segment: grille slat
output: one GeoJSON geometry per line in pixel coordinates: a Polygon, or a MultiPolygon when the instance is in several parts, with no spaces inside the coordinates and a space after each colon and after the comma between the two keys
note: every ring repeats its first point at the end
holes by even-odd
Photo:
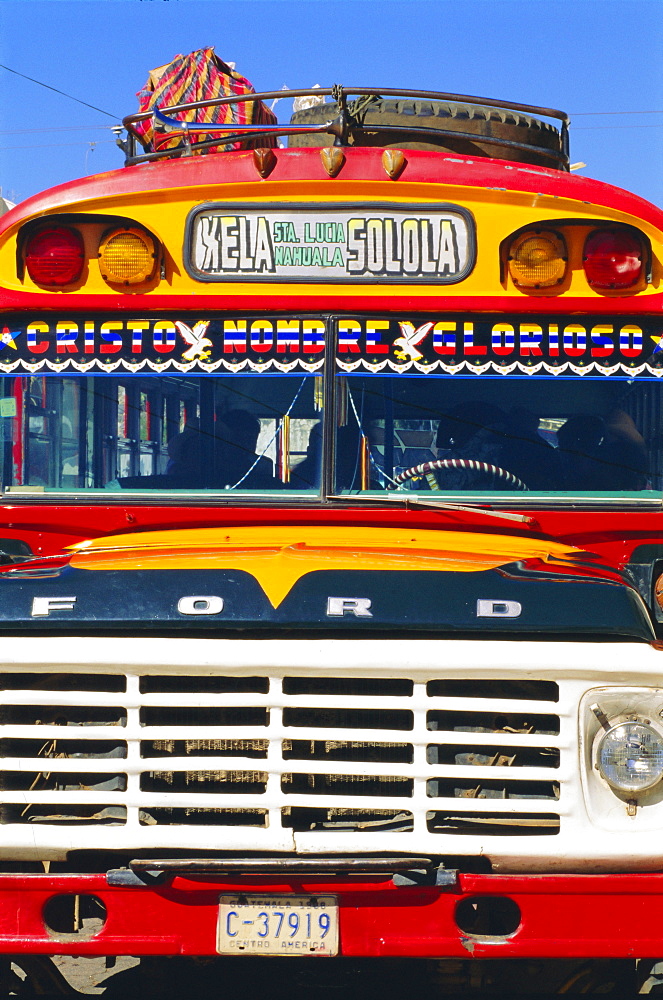
{"type": "MultiPolygon", "coordinates": [[[[413,765],[400,764],[397,772],[409,779],[432,780],[431,775],[440,780],[490,780],[499,777],[502,781],[508,776],[509,782],[513,784],[549,779],[552,771],[544,768],[528,768],[526,773],[519,772],[513,768],[477,766],[473,767],[450,767],[420,768],[413,765]]],[[[169,772],[196,774],[204,774],[211,771],[248,771],[255,769],[256,758],[225,757],[205,758],[190,757],[174,758],[168,757],[169,772]]],[[[28,760],[34,765],[41,762],[45,765],[38,773],[46,772],[65,777],[72,774],[83,774],[80,759],[35,757],[20,759],[2,759],[2,771],[7,775],[29,773],[24,769],[28,760]]],[[[109,774],[118,772],[118,759],[125,774],[143,774],[147,769],[156,772],[163,768],[164,757],[154,757],[131,761],[121,758],[94,759],[93,767],[97,773],[109,774]]],[[[370,764],[370,774],[377,777],[393,777],[395,772],[393,764],[370,764]]],[[[323,775],[329,773],[329,765],[323,761],[307,761],[306,770],[307,775],[323,775]]],[[[338,777],[364,779],[366,775],[357,770],[346,766],[338,777]]],[[[269,774],[281,775],[285,773],[283,766],[272,767],[264,765],[260,768],[269,774]]]]}
{"type": "Polygon", "coordinates": [[[523,701],[546,702],[556,703],[559,699],[559,688],[556,682],[535,680],[471,679],[448,678],[428,681],[425,687],[429,698],[442,697],[452,702],[454,698],[461,698],[465,706],[469,701],[480,709],[479,701],[484,700],[490,709],[501,699],[507,699],[504,705],[509,706],[516,702],[521,710],[523,701]]]}
{"type": "Polygon", "coordinates": [[[409,678],[340,677],[308,673],[297,677],[224,675],[75,675],[30,673],[23,688],[18,674],[0,674],[6,696],[0,711],[0,826],[114,825],[177,832],[181,846],[198,844],[194,829],[211,827],[208,846],[245,847],[241,828],[251,828],[254,848],[293,849],[286,836],[362,833],[365,845],[375,833],[377,850],[388,833],[440,842],[444,835],[472,838],[550,835],[559,832],[562,780],[561,756],[573,736],[560,733],[558,684],[547,681],[444,679],[423,682],[409,678]]]}
{"type": "Polygon", "coordinates": [[[543,748],[553,745],[558,747],[568,745],[568,740],[560,741],[559,737],[552,734],[532,734],[510,733],[475,732],[462,731],[456,732],[446,731],[442,732],[428,731],[427,743],[438,745],[442,743],[452,746],[460,746],[467,745],[470,741],[477,746],[489,747],[498,744],[504,747],[543,748]]]}

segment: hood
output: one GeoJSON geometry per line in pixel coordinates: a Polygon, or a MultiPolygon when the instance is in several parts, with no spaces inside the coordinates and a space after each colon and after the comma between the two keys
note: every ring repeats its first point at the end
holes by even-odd
{"type": "Polygon", "coordinates": [[[395,528],[262,526],[182,529],[109,536],[83,542],[68,549],[66,555],[7,567],[0,575],[0,628],[30,623],[31,628],[173,628],[226,630],[269,628],[418,630],[618,635],[652,640],[653,634],[647,610],[634,587],[613,569],[601,565],[591,553],[553,540],[506,533],[395,528]]]}

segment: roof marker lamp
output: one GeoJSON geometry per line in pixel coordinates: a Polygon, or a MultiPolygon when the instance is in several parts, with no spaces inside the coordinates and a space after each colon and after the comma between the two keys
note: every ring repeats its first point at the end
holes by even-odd
{"type": "Polygon", "coordinates": [[[78,280],[82,274],[84,263],[84,250],[82,236],[75,230],[62,226],[46,228],[29,237],[25,247],[25,265],[32,281],[36,284],[47,286],[67,286],[78,280]]]}
{"type": "Polygon", "coordinates": [[[144,283],[153,277],[156,264],[156,250],[154,242],[147,232],[136,229],[123,229],[107,233],[101,241],[98,252],[100,272],[105,281],[114,285],[134,285],[144,283]]]}
{"type": "Polygon", "coordinates": [[[586,240],[583,255],[583,264],[588,284],[593,288],[604,290],[621,290],[631,288],[640,282],[644,266],[642,241],[632,232],[626,229],[600,229],[590,233],[586,240]]]}
{"type": "Polygon", "coordinates": [[[607,728],[596,746],[595,753],[595,763],[600,774],[614,791],[632,795],[649,790],[663,778],[663,736],[646,722],[633,720],[620,722],[607,728]]]}
{"type": "Polygon", "coordinates": [[[529,288],[546,288],[558,285],[564,280],[567,266],[567,255],[563,240],[555,233],[548,231],[535,231],[529,230],[516,237],[509,248],[508,257],[509,272],[513,281],[518,287],[529,288]]]}

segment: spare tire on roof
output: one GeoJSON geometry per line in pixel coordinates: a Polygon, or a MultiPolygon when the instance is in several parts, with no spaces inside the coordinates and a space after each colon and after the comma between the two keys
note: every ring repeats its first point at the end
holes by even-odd
{"type": "MultiPolygon", "coordinates": [[[[561,132],[548,122],[513,111],[485,106],[427,100],[401,100],[371,97],[348,103],[351,118],[348,145],[427,150],[441,150],[473,157],[490,157],[563,169],[563,150],[561,132]],[[403,130],[409,126],[430,130],[430,135],[414,136],[403,130]],[[520,144],[513,147],[491,139],[520,144]],[[381,127],[380,131],[370,129],[372,125],[381,127]]],[[[295,112],[290,120],[293,125],[318,125],[336,119],[340,113],[338,103],[330,102],[295,112]]],[[[334,145],[334,135],[319,133],[289,136],[288,147],[320,147],[334,145]]]]}

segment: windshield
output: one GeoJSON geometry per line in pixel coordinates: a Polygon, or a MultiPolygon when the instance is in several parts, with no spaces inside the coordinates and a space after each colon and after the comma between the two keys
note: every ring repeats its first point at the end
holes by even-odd
{"type": "Polygon", "coordinates": [[[241,496],[280,503],[292,497],[321,498],[323,482],[336,495],[363,495],[395,501],[417,494],[449,499],[528,503],[547,496],[552,504],[574,498],[660,500],[663,483],[663,356],[654,319],[510,317],[501,314],[438,316],[218,315],[193,323],[174,318],[10,319],[0,341],[0,464],[3,491],[54,494],[215,495],[230,502],[241,496]]]}
{"type": "Polygon", "coordinates": [[[322,406],[322,378],[307,374],[290,376],[132,377],[38,376],[5,378],[0,421],[4,443],[3,488],[34,489],[45,492],[90,490],[119,491],[232,491],[254,493],[290,491],[317,493],[320,487],[322,406]]]}
{"type": "Polygon", "coordinates": [[[659,381],[609,378],[430,377],[338,376],[341,420],[337,431],[336,491],[412,491],[464,496],[548,494],[637,496],[660,495],[663,482],[662,387],[659,381]]]}

